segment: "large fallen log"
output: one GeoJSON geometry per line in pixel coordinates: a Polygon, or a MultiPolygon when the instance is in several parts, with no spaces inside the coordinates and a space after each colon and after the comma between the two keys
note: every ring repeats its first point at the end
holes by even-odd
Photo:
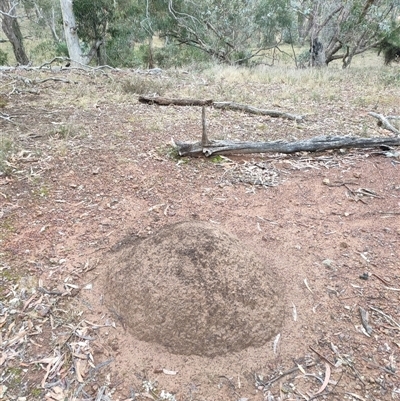
{"type": "Polygon", "coordinates": [[[350,136],[337,137],[325,136],[319,136],[307,140],[286,142],[281,140],[268,142],[231,141],[225,140],[209,140],[205,143],[199,142],[175,142],[179,156],[196,156],[203,155],[208,156],[220,154],[230,154],[261,153],[271,152],[276,153],[286,153],[286,154],[304,151],[311,152],[345,148],[368,148],[380,146],[400,146],[400,137],[384,137],[366,138],[350,136]]]}

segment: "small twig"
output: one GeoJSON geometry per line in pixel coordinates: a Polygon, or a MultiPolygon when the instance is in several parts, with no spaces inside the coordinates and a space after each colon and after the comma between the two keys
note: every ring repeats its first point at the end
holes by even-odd
{"type": "Polygon", "coordinates": [[[55,295],[62,296],[66,293],[63,292],[57,291],[50,291],[46,289],[43,287],[38,287],[38,291],[42,293],[50,295],[55,295]]]}
{"type": "Polygon", "coordinates": [[[395,291],[400,292],[400,288],[395,288],[386,286],[385,289],[392,291],[395,291]]]}
{"type": "Polygon", "coordinates": [[[227,380],[229,384],[232,389],[233,393],[237,396],[239,396],[239,395],[236,390],[235,386],[232,382],[227,376],[221,375],[219,377],[227,380]]]}
{"type": "Polygon", "coordinates": [[[360,396],[358,396],[358,395],[354,393],[347,392],[344,394],[350,395],[352,397],[357,399],[361,401],[365,401],[365,399],[360,396]]]}
{"type": "Polygon", "coordinates": [[[0,112],[0,118],[9,122],[12,124],[17,125],[17,123],[11,120],[12,116],[5,114],[4,114],[0,112]]]}
{"type": "Polygon", "coordinates": [[[321,354],[311,346],[308,347],[322,359],[327,362],[333,367],[335,367],[335,364],[321,354]]]}
{"type": "Polygon", "coordinates": [[[91,370],[90,377],[92,378],[97,371],[106,366],[110,364],[114,361],[113,357],[112,359],[107,360],[99,364],[93,368],[91,370]]]}
{"type": "Polygon", "coordinates": [[[48,81],[56,81],[66,83],[72,83],[76,84],[79,82],[76,82],[68,80],[61,78],[52,77],[41,80],[33,82],[37,84],[42,83],[44,83],[48,81]]]}
{"type": "Polygon", "coordinates": [[[40,69],[46,66],[50,65],[54,62],[56,61],[67,62],[73,61],[69,58],[65,57],[54,57],[53,59],[49,61],[42,64],[43,65],[38,66],[38,69],[40,69]]]}
{"type": "Polygon", "coordinates": [[[392,317],[386,314],[382,311],[378,309],[371,306],[369,306],[370,309],[380,314],[390,321],[392,323],[399,328],[400,328],[400,324],[395,321],[392,317]]]}
{"type": "Polygon", "coordinates": [[[77,326],[74,327],[66,339],[62,344],[62,345],[57,348],[60,350],[65,346],[66,346],[68,342],[74,334],[75,335],[76,335],[76,331],[81,325],[84,320],[80,321],[77,326]]]}
{"type": "MultiPolygon", "coordinates": [[[[275,382],[281,379],[281,378],[297,371],[301,369],[297,366],[295,367],[290,369],[286,371],[279,374],[279,375],[274,378],[273,378],[267,382],[265,382],[259,381],[259,382],[263,387],[267,387],[272,385],[275,382]]],[[[310,367],[315,365],[313,362],[312,364],[308,365],[308,367],[310,367]]]]}
{"type": "Polygon", "coordinates": [[[382,278],[375,273],[370,273],[377,278],[383,283],[387,286],[391,285],[390,284],[388,281],[382,278]]]}
{"type": "Polygon", "coordinates": [[[264,387],[268,387],[269,386],[283,377],[295,372],[300,369],[298,368],[300,367],[295,367],[293,368],[288,370],[284,372],[283,372],[274,378],[265,383],[262,382],[262,384],[264,387]]]}

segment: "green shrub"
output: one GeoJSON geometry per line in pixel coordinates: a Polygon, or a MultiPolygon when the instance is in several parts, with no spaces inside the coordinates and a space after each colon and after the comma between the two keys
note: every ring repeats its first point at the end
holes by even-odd
{"type": "Polygon", "coordinates": [[[383,69],[379,77],[384,87],[395,86],[400,86],[400,70],[397,68],[393,69],[389,68],[391,69],[383,69]]]}
{"type": "Polygon", "coordinates": [[[8,61],[8,57],[7,53],[6,53],[2,50],[0,48],[0,65],[7,65],[8,61]]]}
{"type": "MultiPolygon", "coordinates": [[[[153,48],[153,60],[156,66],[162,68],[181,67],[191,65],[199,65],[211,62],[211,57],[204,52],[194,47],[181,45],[171,44],[167,44],[166,46],[159,48],[153,48]]],[[[144,59],[145,62],[149,60],[144,59]]],[[[148,57],[149,52],[147,52],[148,57]]]]}

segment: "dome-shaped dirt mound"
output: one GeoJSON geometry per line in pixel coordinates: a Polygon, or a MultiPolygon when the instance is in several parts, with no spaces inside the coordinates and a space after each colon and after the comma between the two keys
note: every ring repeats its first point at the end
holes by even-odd
{"type": "Polygon", "coordinates": [[[214,356],[245,349],[250,346],[262,346],[280,331],[284,315],[281,284],[276,274],[268,270],[268,262],[260,260],[254,253],[247,249],[234,237],[210,224],[202,222],[183,222],[165,227],[151,237],[124,242],[108,261],[109,267],[105,293],[107,306],[121,317],[131,333],[139,340],[161,344],[176,354],[214,356]]]}

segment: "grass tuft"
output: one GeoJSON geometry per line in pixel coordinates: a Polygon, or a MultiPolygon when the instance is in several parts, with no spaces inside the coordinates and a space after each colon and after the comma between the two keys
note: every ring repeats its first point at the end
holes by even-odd
{"type": "Polygon", "coordinates": [[[14,142],[9,138],[4,135],[3,134],[0,138],[0,176],[2,175],[7,176],[11,175],[12,169],[12,168],[8,162],[8,158],[9,158],[14,149],[14,142]]]}
{"type": "Polygon", "coordinates": [[[135,75],[130,80],[125,80],[122,84],[122,88],[123,92],[128,94],[145,95],[154,95],[163,96],[170,87],[171,83],[166,80],[164,80],[160,77],[149,76],[135,75]]]}

